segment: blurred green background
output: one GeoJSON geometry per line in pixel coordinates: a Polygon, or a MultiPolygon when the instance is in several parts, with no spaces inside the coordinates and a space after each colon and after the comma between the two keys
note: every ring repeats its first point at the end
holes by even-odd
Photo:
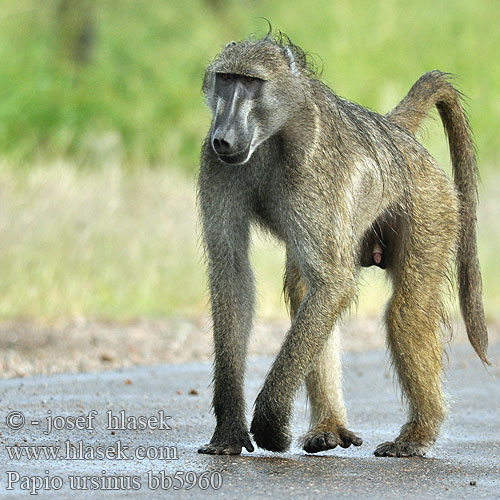
{"type": "MultiPolygon", "coordinates": [[[[323,79],[339,94],[382,113],[392,108],[421,74],[433,68],[457,74],[456,85],[468,96],[466,106],[476,138],[482,180],[479,235],[488,319],[500,320],[499,216],[500,114],[500,3],[496,0],[463,1],[355,0],[351,2],[262,0],[148,0],[3,0],[0,26],[0,318],[51,321],[63,317],[91,317],[115,320],[172,315],[196,316],[207,312],[206,280],[196,228],[195,179],[201,142],[211,121],[200,91],[204,67],[228,41],[268,32],[264,16],[324,66],[323,79]]],[[[282,249],[257,235],[253,257],[259,285],[259,314],[265,318],[281,317],[286,313],[281,299],[282,249]]],[[[361,314],[378,314],[387,295],[380,269],[366,271],[359,307],[361,314]]],[[[440,120],[430,120],[422,141],[448,170],[450,164],[440,120]]]]}

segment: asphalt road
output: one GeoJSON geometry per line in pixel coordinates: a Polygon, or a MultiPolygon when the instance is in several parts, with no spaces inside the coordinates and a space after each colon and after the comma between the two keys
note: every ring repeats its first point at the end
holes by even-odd
{"type": "MultiPolygon", "coordinates": [[[[427,459],[375,458],[372,452],[380,442],[393,438],[404,421],[404,411],[384,351],[345,354],[345,395],[352,428],[364,438],[361,448],[339,449],[313,456],[294,446],[287,454],[272,454],[261,450],[232,457],[199,455],[196,448],[209,440],[215,422],[210,412],[210,364],[199,363],[171,366],[165,365],[97,373],[27,377],[0,381],[0,498],[181,498],[287,498],[423,499],[500,498],[500,343],[489,349],[495,367],[485,370],[469,346],[452,346],[445,384],[450,401],[450,413],[438,441],[427,459]]],[[[247,379],[247,396],[250,409],[270,363],[270,359],[250,360],[247,379]]],[[[297,437],[307,428],[307,409],[303,392],[297,400],[293,429],[297,437]]]]}

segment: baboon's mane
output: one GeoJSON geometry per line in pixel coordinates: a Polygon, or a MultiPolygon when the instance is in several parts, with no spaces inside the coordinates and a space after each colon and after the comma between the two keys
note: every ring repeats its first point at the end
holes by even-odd
{"type": "Polygon", "coordinates": [[[269,25],[269,31],[264,37],[260,38],[256,36],[251,36],[250,39],[254,39],[254,41],[266,43],[267,42],[273,43],[279,46],[282,50],[289,49],[293,55],[295,63],[306,76],[313,77],[320,77],[323,70],[322,64],[319,68],[311,54],[307,52],[300,47],[292,42],[289,36],[280,30],[273,31],[273,29],[270,22],[266,20],[269,25]]]}
{"type": "Polygon", "coordinates": [[[296,63],[309,77],[317,77],[321,75],[322,69],[320,70],[311,55],[311,54],[305,51],[300,47],[292,42],[289,36],[278,30],[270,37],[272,41],[284,49],[287,48],[292,52],[296,63]]]}

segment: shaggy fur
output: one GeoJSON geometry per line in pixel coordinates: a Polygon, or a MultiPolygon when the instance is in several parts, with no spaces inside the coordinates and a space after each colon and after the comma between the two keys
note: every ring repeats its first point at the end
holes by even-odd
{"type": "Polygon", "coordinates": [[[487,333],[484,318],[475,229],[476,164],[470,130],[457,93],[442,72],[427,72],[394,110],[385,117],[339,97],[317,78],[304,52],[281,35],[228,44],[207,69],[202,87],[215,119],[202,148],[199,182],[199,204],[208,266],[215,349],[213,408],[217,423],[211,441],[198,451],[213,454],[240,454],[242,447],[254,451],[246,421],[243,385],[247,342],[251,328],[254,302],[254,280],[248,256],[251,224],[261,225],[285,244],[287,259],[284,286],[292,317],[291,326],[256,401],[251,429],[256,445],[272,451],[285,451],[290,445],[290,422],[295,394],[304,379],[311,404],[311,426],[302,443],[306,452],[316,452],[340,446],[360,445],[363,441],[348,429],[342,398],[336,324],[356,296],[361,266],[378,265],[388,272],[394,289],[385,314],[387,337],[393,363],[408,406],[408,420],[395,440],[380,445],[374,454],[386,456],[422,456],[436,440],[445,412],[441,386],[443,348],[439,326],[446,317],[442,296],[452,258],[457,261],[460,302],[469,337],[480,358],[486,362],[487,333]],[[451,181],[413,134],[432,106],[438,107],[449,139],[455,182],[451,181]]]}

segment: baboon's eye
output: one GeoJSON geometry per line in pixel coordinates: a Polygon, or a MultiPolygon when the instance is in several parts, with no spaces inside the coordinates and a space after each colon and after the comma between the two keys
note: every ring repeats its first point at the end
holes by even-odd
{"type": "Polygon", "coordinates": [[[232,75],[228,73],[222,73],[221,76],[222,79],[226,80],[230,80],[232,79],[232,75]]]}
{"type": "Polygon", "coordinates": [[[247,76],[246,75],[245,80],[248,82],[253,82],[257,79],[255,77],[247,76]]]}

